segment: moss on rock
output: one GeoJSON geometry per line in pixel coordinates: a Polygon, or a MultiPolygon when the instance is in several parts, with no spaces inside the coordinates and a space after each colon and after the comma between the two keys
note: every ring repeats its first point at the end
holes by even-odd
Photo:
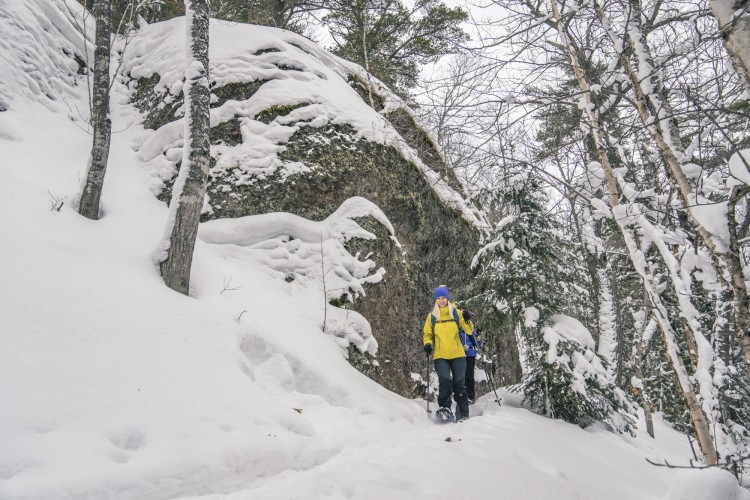
{"type": "Polygon", "coordinates": [[[357,92],[364,102],[370,105],[370,94],[372,97],[375,111],[380,111],[384,109],[385,101],[380,95],[375,92],[368,91],[368,84],[355,75],[349,74],[347,78],[349,85],[357,92]]]}
{"type": "Polygon", "coordinates": [[[269,125],[276,117],[288,115],[295,109],[310,105],[308,103],[302,103],[294,105],[277,105],[263,110],[255,116],[256,120],[269,125]]]}
{"type": "Polygon", "coordinates": [[[220,87],[214,87],[211,91],[216,98],[211,104],[211,108],[216,108],[222,105],[229,100],[242,101],[249,99],[253,96],[266,81],[264,80],[257,80],[249,82],[230,83],[220,87]]]}
{"type": "Polygon", "coordinates": [[[234,146],[240,144],[242,141],[242,135],[240,125],[240,121],[238,117],[235,117],[227,121],[221,123],[215,126],[210,128],[210,144],[224,144],[230,146],[234,146]]]}
{"type": "Polygon", "coordinates": [[[156,88],[161,78],[159,74],[157,72],[149,78],[144,78],[138,79],[134,99],[134,105],[144,116],[143,124],[145,128],[152,129],[157,129],[166,124],[171,122],[180,117],[176,113],[183,105],[182,95],[177,96],[173,96],[168,92],[166,88],[158,92],[156,88]]]}
{"type": "Polygon", "coordinates": [[[463,193],[463,189],[454,172],[444,161],[437,147],[426,132],[417,124],[412,116],[405,109],[399,108],[387,114],[387,117],[390,122],[410,147],[417,151],[422,162],[436,172],[455,190],[463,193]]]}
{"type": "MultiPolygon", "coordinates": [[[[148,78],[141,78],[137,80],[135,94],[133,98],[134,105],[144,116],[143,124],[145,128],[157,129],[181,117],[178,111],[183,107],[184,101],[182,93],[176,96],[171,95],[166,88],[156,91],[161,78],[160,74],[156,73],[148,78]]],[[[216,108],[230,100],[243,101],[251,98],[266,81],[261,79],[249,82],[230,83],[224,86],[211,88],[211,94],[216,97],[211,104],[211,108],[216,108]]],[[[217,140],[223,141],[228,144],[232,144],[231,129],[227,129],[228,137],[218,136],[217,140]]]]}

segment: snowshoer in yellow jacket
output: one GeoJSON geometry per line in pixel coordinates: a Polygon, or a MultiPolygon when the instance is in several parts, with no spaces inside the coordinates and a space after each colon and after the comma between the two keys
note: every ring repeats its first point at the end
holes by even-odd
{"type": "Polygon", "coordinates": [[[469,347],[462,345],[460,332],[462,331],[469,335],[473,333],[472,328],[464,320],[461,311],[451,302],[447,286],[441,285],[434,290],[435,304],[433,310],[427,317],[424,326],[424,350],[427,355],[433,354],[433,360],[439,383],[438,403],[440,407],[436,414],[443,420],[447,420],[452,416],[451,407],[451,392],[457,405],[455,417],[457,421],[463,420],[469,417],[469,410],[468,397],[465,386],[466,358],[465,350],[469,347]]]}

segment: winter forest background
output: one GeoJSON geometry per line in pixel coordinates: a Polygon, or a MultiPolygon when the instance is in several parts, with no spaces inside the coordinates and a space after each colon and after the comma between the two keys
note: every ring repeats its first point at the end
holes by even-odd
{"type": "Polygon", "coordinates": [[[5,212],[19,215],[3,225],[2,273],[9,284],[0,299],[0,407],[11,409],[0,421],[0,498],[352,498],[498,495],[593,499],[617,489],[623,498],[747,498],[750,430],[750,3],[745,0],[675,1],[439,0],[191,0],[0,0],[0,192],[5,212]],[[435,379],[421,350],[421,328],[438,284],[447,284],[459,305],[471,311],[486,341],[477,372],[482,398],[456,438],[429,427],[424,398],[434,401],[435,379]],[[485,474],[468,486],[415,484],[413,475],[468,460],[485,474]],[[470,446],[433,465],[434,445],[470,446]],[[586,473],[599,453],[608,466],[595,481],[586,473]],[[498,470],[512,471],[501,486],[493,482],[498,470]],[[497,405],[495,384],[506,401],[497,405]]]}

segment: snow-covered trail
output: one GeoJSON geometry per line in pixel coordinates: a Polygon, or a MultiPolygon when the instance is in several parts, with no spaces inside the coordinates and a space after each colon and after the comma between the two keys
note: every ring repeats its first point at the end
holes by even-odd
{"type": "Polygon", "coordinates": [[[345,410],[333,417],[329,408],[304,412],[319,436],[340,446],[340,451],[322,464],[303,470],[287,470],[278,475],[253,481],[244,489],[231,493],[194,496],[183,499],[224,500],[303,498],[327,499],[332,498],[380,499],[449,498],[596,500],[605,498],[614,500],[665,499],[675,471],[647,464],[645,457],[684,463],[687,444],[682,436],[660,423],[656,442],[647,437],[634,438],[617,434],[595,426],[585,430],[560,421],[542,418],[519,406],[519,396],[503,393],[509,404],[499,408],[490,395],[483,396],[472,409],[477,415],[459,424],[407,424],[396,422],[385,423],[378,419],[356,416],[345,410]]]}

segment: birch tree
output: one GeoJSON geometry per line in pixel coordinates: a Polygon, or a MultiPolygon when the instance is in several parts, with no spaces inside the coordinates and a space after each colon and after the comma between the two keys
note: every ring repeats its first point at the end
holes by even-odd
{"type": "Polygon", "coordinates": [[[113,83],[109,74],[119,72],[119,66],[110,72],[113,36],[120,36],[122,44],[118,47],[120,62],[136,30],[137,19],[162,5],[160,0],[89,0],[84,4],[94,12],[95,22],[95,46],[93,68],[93,78],[89,106],[91,115],[90,122],[93,132],[92,147],[88,162],[80,199],[78,203],[78,210],[81,215],[95,220],[100,218],[100,203],[108,162],[112,131],[110,112],[110,93],[113,83]]]}
{"type": "Polygon", "coordinates": [[[89,157],[86,176],[78,208],[80,214],[94,220],[99,219],[100,211],[100,201],[109,155],[111,135],[110,102],[110,42],[112,30],[111,20],[112,14],[110,0],[96,0],[93,6],[96,24],[93,84],[91,102],[91,122],[93,129],[92,149],[89,157]]]}
{"type": "MultiPolygon", "coordinates": [[[[522,42],[515,41],[513,32],[505,40],[513,40],[523,50],[528,50],[527,65],[534,73],[524,72],[527,80],[560,79],[560,64],[565,63],[572,69],[578,92],[567,100],[568,104],[580,108],[583,121],[581,125],[591,140],[590,153],[598,160],[594,169],[601,172],[605,201],[588,196],[596,204],[596,211],[609,217],[622,237],[624,249],[647,291],[649,303],[663,337],[669,362],[687,406],[692,424],[707,463],[716,463],[710,416],[703,408],[693,386],[693,382],[682,359],[678,332],[673,325],[670,308],[661,298],[667,284],[674,284],[674,296],[681,299],[688,287],[670,247],[663,243],[667,236],[647,218],[649,214],[635,199],[632,183],[626,179],[626,171],[619,165],[615,168],[610,157],[627,158],[625,152],[613,146],[620,140],[611,136],[612,131],[603,117],[602,106],[614,105],[593,97],[602,93],[602,83],[593,83],[592,72],[596,69],[589,58],[582,63],[582,54],[593,54],[592,47],[601,45],[591,19],[577,19],[578,8],[569,9],[564,19],[555,0],[549,2],[550,11],[545,11],[540,3],[521,0],[508,8],[517,16],[521,5],[529,14],[524,26],[517,26],[517,32],[528,38],[522,42]],[[654,274],[646,254],[651,249],[656,250],[669,272],[667,282],[662,281],[654,274]],[[582,41],[571,36],[570,29],[579,21],[583,27],[582,41]],[[557,41],[545,34],[540,38],[538,33],[550,29],[557,33],[557,41]]],[[[500,96],[514,114],[525,113],[523,106],[537,109],[562,100],[558,99],[524,97],[523,101],[516,96],[500,96]]],[[[697,385],[702,395],[712,394],[713,386],[709,383],[701,387],[702,378],[697,385]]],[[[689,297],[680,304],[687,310],[692,310],[689,297]]],[[[700,325],[689,321],[685,326],[699,331],[700,325]]],[[[616,85],[620,78],[615,78],[615,89],[622,92],[622,85],[616,85]]],[[[622,99],[615,95],[609,101],[616,103],[622,99]]],[[[511,58],[518,59],[517,51],[511,58]]]]}
{"type": "Polygon", "coordinates": [[[652,403],[648,389],[644,383],[643,366],[643,362],[647,348],[657,328],[657,321],[652,317],[647,320],[648,316],[647,308],[644,308],[634,313],[636,328],[639,334],[634,345],[632,362],[634,366],[635,386],[638,390],[644,414],[648,434],[653,438],[655,437],[652,412],[651,407],[652,403]]]}
{"type": "MultiPolygon", "coordinates": [[[[707,463],[715,463],[718,456],[742,456],[748,418],[732,393],[741,395],[748,385],[747,362],[737,357],[746,317],[742,310],[742,258],[748,242],[747,188],[726,163],[732,153],[749,146],[748,118],[735,74],[726,71],[724,49],[715,34],[708,0],[697,2],[601,0],[597,3],[520,0],[493,0],[505,10],[502,21],[477,27],[495,30],[481,47],[487,74],[496,73],[491,88],[456,114],[435,113],[436,128],[452,134],[449,122],[463,124],[478,151],[488,155],[500,180],[507,165],[524,163],[547,180],[563,199],[549,208],[569,233],[578,233],[583,257],[590,250],[603,259],[590,266],[594,295],[601,296],[600,313],[609,307],[617,312],[612,323],[600,314],[600,342],[615,339],[618,383],[628,385],[642,402],[647,421],[652,405],[663,412],[683,432],[693,428],[707,463]],[[605,295],[607,268],[614,293],[610,301],[605,295]],[[483,113],[494,102],[494,113],[483,113]],[[597,177],[596,187],[585,181],[597,177]]],[[[441,144],[450,144],[453,138],[441,139],[441,144]]]]}
{"type": "Polygon", "coordinates": [[[210,123],[209,58],[209,0],[185,0],[186,16],[186,48],[185,81],[183,88],[185,103],[185,125],[183,155],[179,173],[174,185],[164,239],[160,247],[159,259],[162,276],[167,286],[185,295],[189,293],[190,272],[201,212],[204,202],[209,166],[210,145],[209,138],[210,123]]]}
{"type": "MultiPolygon", "coordinates": [[[[750,302],[737,246],[736,224],[732,223],[735,216],[734,211],[727,212],[729,242],[720,242],[716,235],[712,234],[698,215],[698,207],[713,203],[698,195],[694,183],[688,175],[695,169],[682,145],[679,121],[667,97],[669,91],[663,86],[664,78],[654,61],[643,24],[641,0],[634,0],[631,4],[632,8],[628,15],[628,23],[625,29],[626,40],[621,40],[615,35],[603,9],[598,3],[594,2],[597,14],[616,46],[623,47],[623,43],[628,42],[636,64],[631,63],[624,50],[620,50],[620,61],[632,85],[636,98],[636,108],[645,128],[650,134],[669,172],[668,179],[674,184],[690,223],[708,249],[716,257],[715,264],[721,263],[729,276],[728,280],[733,292],[735,332],[741,344],[744,355],[750,370],[750,302]]],[[[730,196],[729,206],[733,207],[739,198],[747,194],[747,190],[735,189],[730,196]]],[[[717,274],[721,276],[722,270],[717,267],[717,274]]]]}
{"type": "Polygon", "coordinates": [[[671,363],[685,397],[689,413],[706,463],[712,465],[716,463],[717,458],[708,419],[696,395],[679,352],[674,331],[670,323],[668,313],[662,302],[660,295],[646,266],[646,262],[632,229],[633,224],[641,225],[648,223],[642,213],[635,207],[622,206],[619,201],[618,181],[607,154],[607,136],[605,127],[597,110],[591,100],[591,84],[588,80],[578,58],[577,52],[571,44],[556,0],[550,0],[552,17],[562,45],[567,53],[581,91],[581,107],[584,111],[593,136],[608,192],[609,206],[613,217],[621,231],[637,272],[642,278],[656,317],[666,342],[671,363]]]}

